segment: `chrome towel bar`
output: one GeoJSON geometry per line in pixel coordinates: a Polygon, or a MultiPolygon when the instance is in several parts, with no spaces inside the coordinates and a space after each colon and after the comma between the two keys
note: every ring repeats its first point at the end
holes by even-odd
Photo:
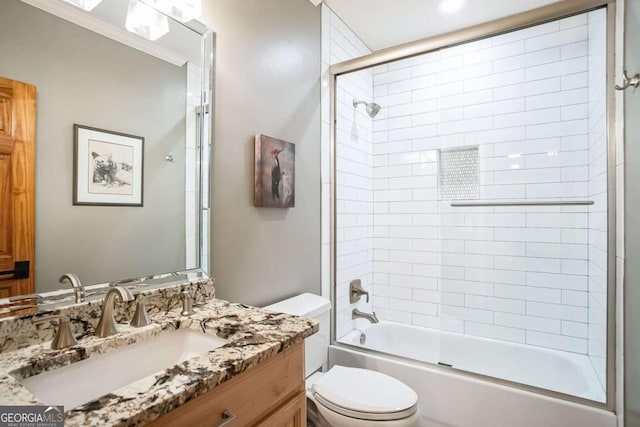
{"type": "Polygon", "coordinates": [[[589,200],[535,200],[511,201],[505,200],[507,201],[455,201],[449,204],[453,207],[489,207],[512,206],[574,206],[593,205],[595,201],[589,200]]]}

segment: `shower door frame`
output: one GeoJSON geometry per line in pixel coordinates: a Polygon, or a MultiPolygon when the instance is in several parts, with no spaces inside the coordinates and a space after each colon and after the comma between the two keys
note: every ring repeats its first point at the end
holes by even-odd
{"type": "MultiPolygon", "coordinates": [[[[614,90],[615,68],[615,20],[616,0],[565,0],[557,3],[456,31],[392,47],[350,60],[331,65],[329,69],[330,115],[330,249],[330,294],[334,308],[332,312],[331,341],[332,345],[352,347],[336,341],[337,315],[335,308],[336,296],[336,253],[337,197],[336,102],[337,78],[342,75],[436,51],[445,48],[510,32],[606,7],[607,17],[606,47],[607,143],[607,279],[606,403],[600,402],[538,387],[467,371],[442,366],[434,363],[420,362],[434,369],[453,371],[457,374],[512,387],[601,409],[616,413],[616,226],[616,155],[615,132],[615,94],[614,90]]],[[[382,353],[357,347],[356,350],[378,354],[382,353]]],[[[408,360],[398,356],[389,356],[395,359],[408,360]]]]}

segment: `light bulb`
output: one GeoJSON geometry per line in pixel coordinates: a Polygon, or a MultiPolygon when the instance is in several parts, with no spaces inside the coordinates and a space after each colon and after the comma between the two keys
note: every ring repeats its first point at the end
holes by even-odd
{"type": "Polygon", "coordinates": [[[63,0],[73,5],[86,11],[90,11],[94,9],[102,0],[63,0]]]}
{"type": "Polygon", "coordinates": [[[126,21],[126,25],[127,30],[147,39],[152,41],[156,40],[169,32],[169,26],[167,17],[148,5],[136,0],[130,0],[126,21]]]}
{"type": "Polygon", "coordinates": [[[454,13],[460,10],[465,5],[465,0],[441,0],[438,5],[441,12],[448,14],[454,13]]]}

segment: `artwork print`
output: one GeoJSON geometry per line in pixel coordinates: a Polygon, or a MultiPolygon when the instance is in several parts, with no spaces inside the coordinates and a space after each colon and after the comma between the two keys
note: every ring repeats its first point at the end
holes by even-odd
{"type": "Polygon", "coordinates": [[[97,194],[126,194],[130,195],[134,192],[132,187],[133,179],[132,173],[133,165],[133,148],[134,147],[89,139],[89,157],[87,160],[93,164],[93,173],[90,173],[88,186],[90,193],[97,194]]]}
{"type": "Polygon", "coordinates": [[[273,207],[286,208],[295,206],[295,144],[263,135],[255,135],[255,170],[254,203],[256,207],[273,207]]]}
{"type": "Polygon", "coordinates": [[[74,125],[74,205],[142,206],[143,182],[143,162],[144,138],[137,136],[78,125],[74,125]]]}

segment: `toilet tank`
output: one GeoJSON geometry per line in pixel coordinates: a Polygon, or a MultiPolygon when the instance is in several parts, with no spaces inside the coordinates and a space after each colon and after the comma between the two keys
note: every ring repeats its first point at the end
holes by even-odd
{"type": "Polygon", "coordinates": [[[276,303],[265,307],[265,309],[300,316],[312,318],[319,322],[319,331],[315,334],[305,339],[305,377],[308,377],[320,368],[326,368],[328,360],[328,353],[330,326],[330,314],[331,304],[329,300],[316,294],[305,293],[276,303]]]}

